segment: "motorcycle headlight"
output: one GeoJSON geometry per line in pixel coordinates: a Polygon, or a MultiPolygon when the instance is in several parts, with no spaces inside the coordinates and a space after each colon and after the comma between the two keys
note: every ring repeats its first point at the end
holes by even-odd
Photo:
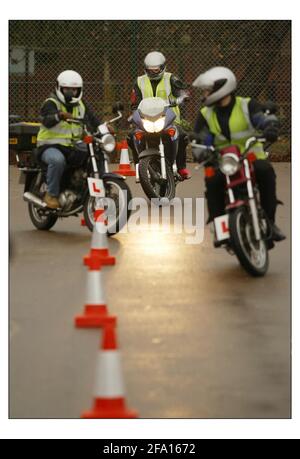
{"type": "Polygon", "coordinates": [[[163,117],[153,122],[149,120],[143,120],[143,125],[145,130],[150,133],[154,133],[162,131],[164,127],[165,123],[165,117],[163,117]]]}
{"type": "Polygon", "coordinates": [[[115,150],[116,142],[114,136],[110,134],[105,134],[101,139],[101,143],[103,148],[106,152],[110,153],[115,150]]]}
{"type": "Polygon", "coordinates": [[[223,156],[222,157],[220,161],[220,168],[223,173],[224,174],[228,176],[234,175],[238,170],[240,166],[239,158],[237,155],[232,153],[228,153],[223,156]]]}

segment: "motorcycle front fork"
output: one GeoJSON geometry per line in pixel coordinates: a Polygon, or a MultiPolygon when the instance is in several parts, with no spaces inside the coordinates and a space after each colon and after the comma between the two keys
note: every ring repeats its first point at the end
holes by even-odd
{"type": "Polygon", "coordinates": [[[95,157],[93,145],[92,143],[89,143],[88,146],[89,151],[92,163],[93,170],[94,176],[95,178],[99,178],[99,172],[96,159],[95,157]]]}
{"type": "MultiPolygon", "coordinates": [[[[252,220],[255,238],[256,242],[257,241],[261,240],[261,233],[258,216],[257,207],[254,194],[253,187],[249,165],[249,163],[247,159],[244,160],[245,175],[247,179],[247,183],[248,199],[252,220]]],[[[228,188],[228,194],[230,203],[234,203],[235,199],[233,191],[231,188],[228,188]]],[[[228,186],[230,186],[230,179],[227,175],[226,180],[228,186]]]]}
{"type": "Polygon", "coordinates": [[[162,178],[166,180],[167,177],[166,172],[166,165],[165,158],[164,147],[161,137],[160,139],[159,148],[160,156],[161,166],[162,178]]]}

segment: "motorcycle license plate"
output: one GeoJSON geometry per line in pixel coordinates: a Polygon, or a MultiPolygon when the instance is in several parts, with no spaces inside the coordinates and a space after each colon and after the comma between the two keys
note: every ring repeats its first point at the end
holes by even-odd
{"type": "Polygon", "coordinates": [[[94,197],[105,197],[105,190],[103,180],[91,177],[88,177],[88,181],[89,191],[90,195],[94,197]]]}
{"type": "Polygon", "coordinates": [[[229,230],[229,218],[227,214],[223,215],[215,218],[214,220],[215,232],[217,240],[220,241],[224,240],[229,239],[230,235],[229,230]]]}

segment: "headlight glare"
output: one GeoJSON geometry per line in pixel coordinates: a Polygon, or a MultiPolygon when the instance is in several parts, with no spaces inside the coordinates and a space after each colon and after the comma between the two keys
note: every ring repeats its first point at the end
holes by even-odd
{"type": "Polygon", "coordinates": [[[143,124],[144,128],[147,132],[152,133],[159,132],[163,130],[165,122],[165,118],[163,117],[155,121],[154,122],[149,120],[143,120],[143,124]]]}

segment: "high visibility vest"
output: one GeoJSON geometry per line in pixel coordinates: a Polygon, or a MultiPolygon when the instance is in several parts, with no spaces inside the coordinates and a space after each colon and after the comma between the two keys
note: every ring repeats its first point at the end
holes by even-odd
{"type": "MultiPolygon", "coordinates": [[[[233,144],[237,145],[242,153],[245,151],[245,143],[248,138],[257,134],[257,133],[251,122],[248,103],[249,105],[250,98],[237,97],[229,119],[229,125],[231,140],[228,140],[222,133],[217,117],[215,108],[211,107],[205,107],[200,110],[206,121],[210,131],[214,136],[214,146],[218,148],[223,148],[233,144]]],[[[251,147],[251,151],[255,153],[257,159],[266,159],[266,155],[263,149],[263,145],[258,142],[251,147]]]]}
{"type": "MultiPolygon", "coordinates": [[[[138,77],[137,82],[138,86],[141,91],[143,99],[150,97],[159,97],[169,103],[169,98],[173,99],[177,98],[172,94],[171,82],[170,82],[172,73],[165,72],[163,77],[160,81],[156,88],[156,92],[154,96],[152,85],[151,86],[151,81],[147,75],[143,75],[138,77]]],[[[180,111],[179,107],[171,107],[176,116],[175,122],[180,125],[180,111]]]]}
{"type": "MultiPolygon", "coordinates": [[[[77,141],[82,139],[83,133],[83,129],[81,125],[62,120],[54,126],[50,128],[48,128],[43,125],[41,125],[40,129],[37,136],[37,146],[56,144],[67,146],[71,146],[77,141]]],[[[83,118],[85,114],[85,106],[81,100],[78,105],[73,107],[72,114],[73,118],[83,118]]],[[[49,97],[45,102],[50,101],[54,102],[56,104],[58,111],[68,112],[66,108],[58,99],[49,97]]]]}

